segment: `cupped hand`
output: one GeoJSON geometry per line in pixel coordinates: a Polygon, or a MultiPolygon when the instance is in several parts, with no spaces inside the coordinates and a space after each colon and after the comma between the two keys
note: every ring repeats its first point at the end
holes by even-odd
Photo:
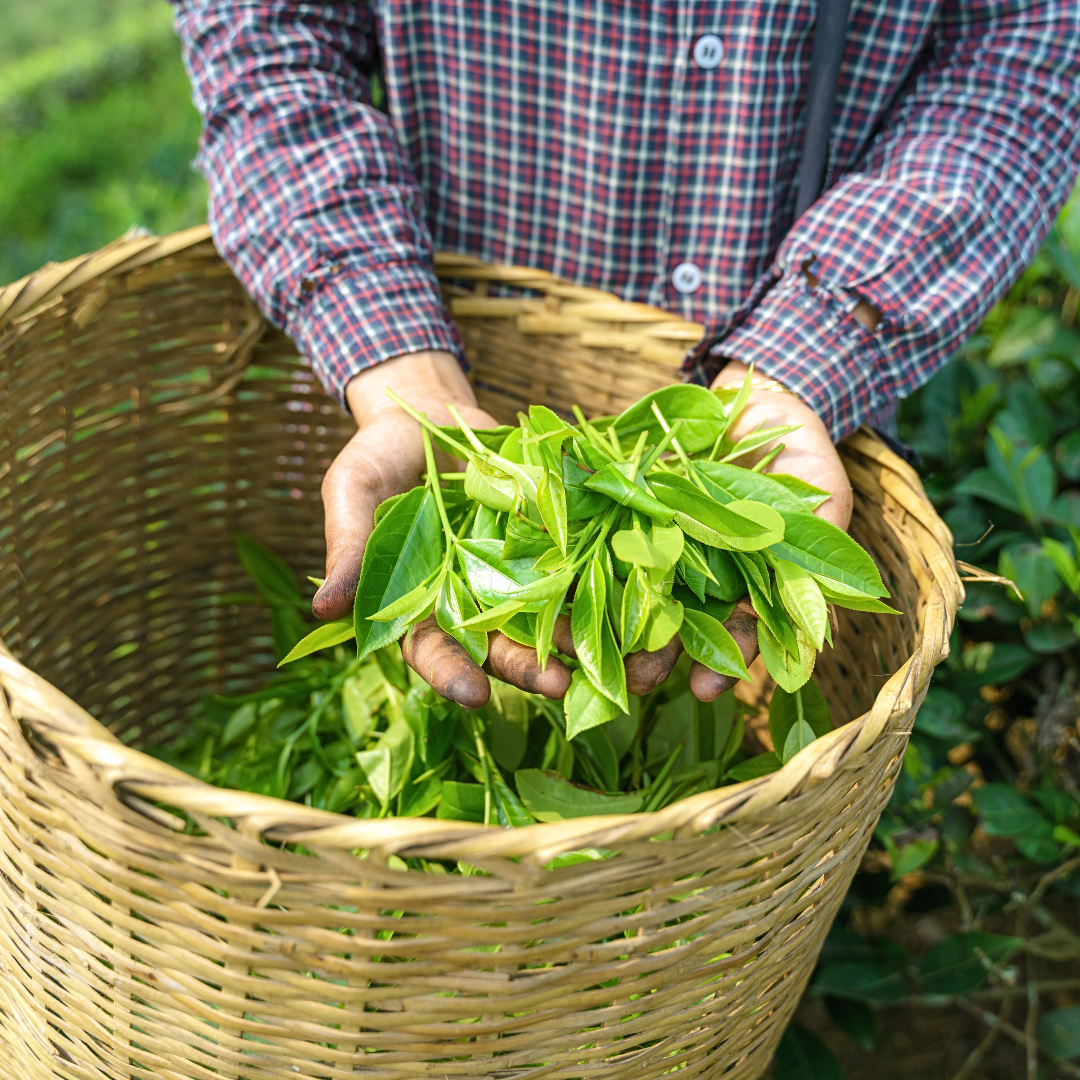
{"type": "MultiPolygon", "coordinates": [[[[798,397],[791,393],[756,388],[751,394],[746,406],[728,434],[735,441],[758,429],[786,425],[801,425],[783,437],[783,448],[764,471],[791,474],[829,493],[831,497],[814,511],[818,515],[846,531],[852,512],[852,490],[840,458],[820,417],[798,397]]],[[[628,688],[632,693],[645,694],[667,678],[683,649],[677,637],[658,652],[631,653],[626,662],[628,688]]],[[[737,643],[748,666],[758,653],[756,625],[757,617],[748,599],[741,599],[725,625],[737,643]]],[[[714,672],[694,661],[690,674],[690,690],[701,701],[711,701],[733,686],[737,680],[714,672]]],[[[733,360],[727,362],[711,388],[742,383],[749,371],[746,364],[733,360]]],[[[770,452],[772,443],[739,459],[737,464],[750,466],[770,452]]]]}
{"type": "MultiPolygon", "coordinates": [[[[430,351],[396,358],[363,372],[351,381],[345,394],[359,429],[334,461],[322,482],[327,548],[326,578],[312,602],[314,615],[323,620],[342,618],[351,610],[375,510],[382,501],[417,485],[425,467],[421,427],[385,394],[389,388],[436,424],[454,423],[447,406],[453,403],[472,428],[495,427],[496,421],[477,406],[473,392],[453,355],[430,351]]],[[[490,634],[488,658],[482,670],[459,643],[440,629],[432,617],[417,625],[400,642],[405,661],[442,696],[470,709],[485,705],[491,692],[485,672],[527,691],[555,699],[564,696],[572,680],[570,670],[554,655],[541,671],[534,649],[518,644],[499,632],[490,634]]],[[[793,394],[756,390],[730,434],[735,440],[760,427],[799,424],[799,429],[784,437],[785,446],[766,471],[791,473],[829,492],[832,497],[814,512],[845,529],[851,516],[852,494],[844,469],[821,421],[812,410],[793,394]]],[[[646,694],[668,678],[683,649],[677,636],[661,650],[632,652],[626,659],[627,687],[632,694],[646,694]]],[[[748,665],[757,654],[756,613],[744,597],[725,623],[748,665]]],[[[690,690],[701,701],[712,701],[736,682],[695,662],[690,673],[690,690]]],[[[568,616],[559,617],[552,642],[563,655],[575,657],[568,616]]],[[[713,386],[742,381],[746,366],[731,360],[713,386]]]]}
{"type": "MultiPolygon", "coordinates": [[[[312,609],[317,619],[340,619],[351,613],[362,564],[364,549],[373,528],[374,511],[383,500],[415,487],[426,467],[420,426],[387,396],[388,388],[436,424],[454,424],[447,405],[454,404],[468,424],[477,429],[497,426],[495,420],[477,406],[475,397],[454,356],[443,352],[425,352],[394,358],[367,370],[349,381],[345,397],[359,428],[328,469],[322,485],[327,553],[326,578],[313,599],[312,609]]],[[[562,662],[553,657],[541,672],[534,651],[496,632],[490,636],[488,660],[482,671],[458,642],[440,629],[433,617],[414,627],[401,641],[402,654],[408,664],[441,695],[467,708],[479,708],[487,702],[491,687],[484,672],[529,691],[560,699],[570,686],[571,674],[562,662]]]]}

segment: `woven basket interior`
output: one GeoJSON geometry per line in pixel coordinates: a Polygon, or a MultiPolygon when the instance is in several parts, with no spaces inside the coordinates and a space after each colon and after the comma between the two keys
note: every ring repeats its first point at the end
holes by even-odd
{"type": "MultiPolygon", "coordinates": [[[[19,658],[89,710],[129,744],[166,737],[205,694],[248,688],[273,666],[266,611],[230,602],[228,594],[251,590],[234,552],[233,534],[240,530],[271,546],[301,574],[319,574],[324,551],[319,487],[322,474],[354,426],[342,409],[324,395],[288,339],[275,331],[263,333],[239,384],[222,394],[237,363],[236,346],[256,318],[249,301],[207,244],[168,261],[76,290],[7,335],[0,524],[5,571],[0,589],[0,635],[19,658]]],[[[586,349],[566,338],[529,336],[510,320],[462,320],[482,403],[502,421],[531,399],[566,410],[575,397],[591,416],[611,411],[675,377],[675,371],[614,350],[586,349]]],[[[875,507],[857,492],[852,534],[874,554],[903,618],[888,618],[844,612],[837,647],[820,656],[816,677],[841,724],[869,709],[885,675],[896,670],[914,648],[919,591],[904,550],[875,507]]]]}

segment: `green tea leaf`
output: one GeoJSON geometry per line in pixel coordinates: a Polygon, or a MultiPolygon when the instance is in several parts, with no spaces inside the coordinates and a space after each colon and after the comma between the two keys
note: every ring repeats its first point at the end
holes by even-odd
{"type": "Polygon", "coordinates": [[[415,817],[427,815],[439,804],[442,796],[443,779],[434,775],[429,775],[418,783],[406,782],[400,794],[400,803],[398,809],[398,817],[415,817]]]}
{"type": "Polygon", "coordinates": [[[457,573],[451,568],[443,580],[435,610],[437,625],[461,644],[476,664],[481,665],[486,661],[488,649],[488,637],[486,631],[469,628],[464,624],[479,615],[479,610],[472,596],[457,573]]]}
{"type": "Polygon", "coordinates": [[[855,540],[836,526],[813,514],[782,511],[785,527],[784,540],[771,546],[770,550],[779,557],[790,561],[817,576],[833,579],[872,597],[888,596],[872,558],[855,540]]]}
{"type": "Polygon", "coordinates": [[[779,757],[773,752],[766,752],[743,761],[731,767],[727,772],[726,777],[734,782],[738,783],[759,778],[761,776],[770,774],[778,770],[782,766],[779,757]]]}
{"type": "Polygon", "coordinates": [[[570,687],[564,700],[567,729],[566,738],[572,740],[583,732],[612,720],[626,710],[613,702],[596,688],[584,670],[580,669],[573,673],[570,687]]]}
{"type": "Polygon", "coordinates": [[[678,544],[666,542],[666,551],[654,544],[644,532],[635,529],[623,530],[613,535],[611,539],[612,550],[619,559],[634,566],[648,567],[665,571],[674,566],[682,552],[683,535],[680,529],[675,528],[671,530],[664,530],[665,536],[673,532],[678,534],[678,544]],[[678,549],[674,559],[670,556],[678,549]]]}
{"type": "Polygon", "coordinates": [[[739,440],[721,460],[722,465],[728,463],[745,454],[757,449],[798,429],[802,425],[784,425],[753,432],[739,440]]]}
{"type": "Polygon", "coordinates": [[[695,660],[717,673],[741,679],[750,679],[741,652],[731,635],[723,625],[705,612],[684,608],[680,637],[686,652],[695,660]]]}
{"type": "Polygon", "coordinates": [[[356,635],[354,620],[350,618],[345,618],[322,624],[296,644],[290,652],[279,662],[278,667],[282,666],[321,650],[352,640],[356,635]]]}
{"type": "Polygon", "coordinates": [[[613,425],[621,439],[633,441],[642,429],[649,433],[649,442],[655,445],[663,438],[664,432],[652,409],[654,402],[669,423],[684,420],[677,438],[686,453],[692,453],[712,446],[718,436],[726,427],[724,405],[714,394],[702,387],[690,384],[676,384],[653,392],[642,398],[616,418],[613,425]]]}
{"type": "Polygon", "coordinates": [[[742,574],[731,554],[716,548],[707,547],[706,552],[709,568],[713,576],[713,581],[707,581],[705,587],[706,594],[724,601],[733,602],[747,594],[747,587],[742,574]]]}
{"type": "Polygon", "coordinates": [[[673,511],[652,495],[643,478],[636,472],[632,463],[612,462],[585,480],[584,486],[591,491],[599,492],[623,506],[627,506],[665,524],[673,519],[673,511]]]}
{"type": "Polygon", "coordinates": [[[459,630],[470,633],[486,633],[502,629],[510,619],[522,612],[525,603],[510,601],[485,610],[467,619],[459,625],[459,630]]]}
{"type": "Polygon", "coordinates": [[[749,500],[738,500],[722,506],[686,478],[674,473],[660,473],[649,477],[654,493],[674,514],[676,522],[690,536],[706,544],[746,551],[758,550],[776,543],[784,536],[784,521],[780,514],[766,505],[749,500]]]}
{"type": "Polygon", "coordinates": [[[814,681],[808,681],[792,693],[780,686],[775,689],[769,707],[769,731],[772,742],[784,763],[793,755],[787,753],[787,744],[792,730],[800,723],[805,723],[809,730],[809,740],[802,732],[803,745],[828,733],[832,728],[831,710],[814,681]]]}
{"type": "Polygon", "coordinates": [[[813,648],[800,631],[797,636],[800,653],[797,658],[786,650],[768,628],[763,620],[758,619],[758,639],[760,654],[770,675],[778,685],[789,692],[793,692],[806,683],[814,666],[816,654],[813,648]]]}
{"type": "Polygon", "coordinates": [[[535,769],[517,771],[514,777],[518,792],[524,804],[538,820],[548,822],[589,816],[634,813],[642,807],[642,796],[638,794],[610,795],[581,788],[571,783],[557,773],[535,769]]]}
{"type": "Polygon", "coordinates": [[[374,614],[369,616],[369,620],[377,622],[388,622],[404,617],[411,623],[423,618],[423,613],[435,603],[446,574],[445,564],[435,576],[374,614]]]}
{"type": "Polygon", "coordinates": [[[384,807],[399,793],[412,766],[415,747],[414,733],[408,723],[403,718],[394,721],[382,735],[375,749],[356,753],[356,758],[376,796],[384,807]]]}
{"type": "Polygon", "coordinates": [[[644,571],[639,567],[634,567],[627,579],[623,592],[621,608],[620,631],[621,648],[624,655],[632,651],[645,627],[652,601],[652,594],[644,571]]]}
{"type": "Polygon", "coordinates": [[[654,593],[653,602],[648,614],[642,636],[638,641],[646,651],[656,651],[665,647],[680,630],[685,612],[682,604],[670,597],[658,596],[654,593]]]}
{"type": "Polygon", "coordinates": [[[785,763],[790,760],[804,748],[816,740],[816,736],[806,721],[798,720],[791,728],[780,754],[781,760],[785,763]]]}
{"type": "Polygon", "coordinates": [[[547,533],[563,553],[567,552],[568,528],[568,518],[567,497],[562,481],[561,468],[550,448],[543,445],[539,448],[544,467],[543,477],[537,489],[536,504],[547,533]]]}
{"type": "Polygon", "coordinates": [[[827,995],[824,1002],[827,1013],[834,1024],[866,1052],[871,1053],[875,1049],[878,1035],[875,1011],[866,1002],[827,995]]]}
{"type": "Polygon", "coordinates": [[[436,814],[437,818],[447,820],[459,820],[483,823],[485,819],[485,807],[486,791],[483,784],[469,783],[446,780],[442,782],[441,797],[436,814]]]}
{"type": "Polygon", "coordinates": [[[242,533],[236,532],[234,538],[241,563],[258,590],[270,604],[298,606],[306,609],[307,605],[302,599],[297,581],[292,571],[280,557],[263,545],[242,533]]]}
{"type": "Polygon", "coordinates": [[[376,623],[370,621],[369,616],[382,609],[423,583],[437,570],[443,559],[443,534],[435,499],[430,490],[418,486],[407,493],[382,519],[368,539],[354,608],[354,623],[359,658],[398,639],[408,624],[408,617],[400,617],[390,622],[376,623]]]}
{"type": "Polygon", "coordinates": [[[611,628],[606,609],[606,577],[602,559],[598,554],[588,563],[578,583],[571,614],[573,642],[578,659],[594,687],[607,697],[624,712],[628,709],[625,673],[621,653],[611,628]]]}
{"type": "Polygon", "coordinates": [[[796,625],[800,627],[818,651],[823,648],[828,619],[826,602],[821,589],[813,577],[804,569],[789,561],[775,556],[770,551],[768,560],[774,569],[778,593],[785,609],[796,625]]]}
{"type": "Polygon", "coordinates": [[[524,586],[541,579],[543,575],[532,568],[531,560],[517,560],[506,562],[501,558],[502,544],[499,540],[460,540],[456,545],[464,577],[475,596],[481,603],[491,606],[500,605],[524,586]]]}
{"type": "Polygon", "coordinates": [[[564,449],[561,459],[563,483],[566,494],[568,520],[572,522],[595,517],[611,505],[611,500],[602,493],[587,488],[584,483],[594,474],[594,470],[584,467],[568,453],[564,449]]]}

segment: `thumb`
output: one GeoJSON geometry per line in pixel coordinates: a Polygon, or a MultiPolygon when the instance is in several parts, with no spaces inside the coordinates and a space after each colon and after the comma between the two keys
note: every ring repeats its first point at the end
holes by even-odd
{"type": "Polygon", "coordinates": [[[420,467],[412,442],[419,442],[417,435],[402,425],[376,421],[357,433],[343,449],[328,470],[322,484],[327,555],[325,580],[313,599],[312,612],[321,620],[341,619],[351,612],[360,575],[365,546],[373,528],[373,515],[378,505],[385,499],[414,485],[418,478],[420,467]]]}

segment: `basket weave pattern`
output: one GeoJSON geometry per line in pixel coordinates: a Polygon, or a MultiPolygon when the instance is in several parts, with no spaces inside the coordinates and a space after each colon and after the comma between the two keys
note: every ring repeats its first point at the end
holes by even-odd
{"type": "MultiPolygon", "coordinates": [[[[852,534],[874,554],[901,619],[843,612],[837,647],[821,656],[816,675],[840,725],[771,776],[692,797],[654,814],[582,819],[511,830],[433,819],[361,821],[270,798],[213,788],[141,754],[136,745],[166,737],[205,693],[250,689],[273,663],[263,613],[224,596],[245,587],[230,536],[238,528],[274,547],[300,571],[318,571],[322,554],[319,478],[353,425],[319,390],[285,337],[268,329],[199,229],[169,238],[127,238],[89,257],[48,268],[0,292],[0,559],[0,993],[0,1055],[5,1078],[93,1080],[324,1077],[650,1078],[682,1066],[681,1075],[754,1079],[765,1069],[889,793],[933,666],[944,656],[961,591],[946,531],[912,471],[865,431],[841,448],[856,492],[852,534]],[[467,877],[395,870],[390,855],[465,862],[483,872],[467,877]],[[545,871],[556,853],[593,847],[618,853],[603,860],[545,871]],[[196,836],[165,806],[185,811],[201,826],[196,836]]],[[[693,325],[528,271],[444,256],[438,266],[469,349],[481,403],[501,419],[530,401],[607,413],[672,380],[693,325]],[[486,294],[491,281],[524,289],[520,296],[486,294]]]]}

